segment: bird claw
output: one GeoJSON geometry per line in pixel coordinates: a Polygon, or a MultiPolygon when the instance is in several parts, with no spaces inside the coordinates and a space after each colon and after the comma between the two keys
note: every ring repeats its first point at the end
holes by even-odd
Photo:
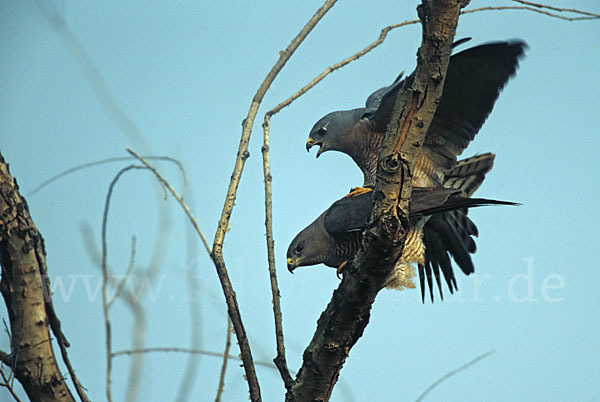
{"type": "Polygon", "coordinates": [[[340,281],[343,277],[343,275],[347,268],[348,261],[344,261],[337,269],[336,275],[340,281]]]}

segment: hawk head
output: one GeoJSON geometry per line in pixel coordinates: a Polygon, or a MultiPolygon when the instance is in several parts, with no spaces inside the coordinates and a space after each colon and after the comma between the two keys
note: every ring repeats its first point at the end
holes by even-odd
{"type": "Polygon", "coordinates": [[[289,246],[287,252],[287,264],[288,270],[292,273],[298,267],[302,266],[315,265],[321,263],[327,263],[330,244],[330,237],[325,229],[324,222],[325,212],[312,223],[298,234],[293,240],[289,246]]]}
{"type": "Polygon", "coordinates": [[[318,158],[324,151],[332,150],[352,154],[353,138],[355,135],[354,129],[356,125],[365,114],[368,109],[362,108],[352,110],[332,112],[321,118],[313,127],[310,132],[306,145],[307,152],[314,146],[318,145],[319,149],[316,155],[318,158]]]}

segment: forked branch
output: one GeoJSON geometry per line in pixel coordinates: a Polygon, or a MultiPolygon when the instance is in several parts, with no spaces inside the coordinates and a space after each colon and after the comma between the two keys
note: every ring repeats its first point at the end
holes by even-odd
{"type": "Polygon", "coordinates": [[[317,329],[312,340],[304,353],[303,364],[290,391],[286,395],[286,401],[328,400],[337,381],[339,373],[351,349],[360,337],[369,321],[371,307],[377,294],[382,288],[398,257],[401,253],[408,228],[408,204],[412,190],[411,181],[415,160],[441,96],[446,71],[448,64],[461,4],[451,0],[424,0],[418,10],[423,26],[423,39],[419,54],[419,61],[412,86],[399,93],[381,150],[374,193],[375,205],[364,242],[328,306],[319,319],[317,329]]]}

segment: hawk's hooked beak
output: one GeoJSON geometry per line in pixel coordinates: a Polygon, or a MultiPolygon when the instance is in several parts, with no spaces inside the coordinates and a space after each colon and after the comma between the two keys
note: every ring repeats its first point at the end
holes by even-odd
{"type": "Polygon", "coordinates": [[[325,150],[323,147],[323,143],[318,141],[313,140],[312,138],[308,138],[306,145],[307,153],[314,145],[318,145],[319,147],[319,149],[316,155],[317,159],[319,157],[321,153],[325,151],[325,150]]]}
{"type": "Polygon", "coordinates": [[[294,262],[292,258],[287,258],[287,267],[289,271],[289,272],[293,274],[293,272],[297,267],[297,266],[294,262]]]}

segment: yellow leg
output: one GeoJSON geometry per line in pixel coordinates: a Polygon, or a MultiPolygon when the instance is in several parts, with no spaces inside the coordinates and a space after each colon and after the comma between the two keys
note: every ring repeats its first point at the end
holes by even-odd
{"type": "Polygon", "coordinates": [[[341,276],[345,270],[346,266],[348,262],[349,261],[345,261],[337,268],[337,272],[336,274],[339,279],[342,279],[341,276]]]}
{"type": "Polygon", "coordinates": [[[351,189],[350,193],[345,196],[346,198],[349,197],[355,196],[366,193],[372,191],[372,189],[367,187],[355,187],[351,189]]]}

